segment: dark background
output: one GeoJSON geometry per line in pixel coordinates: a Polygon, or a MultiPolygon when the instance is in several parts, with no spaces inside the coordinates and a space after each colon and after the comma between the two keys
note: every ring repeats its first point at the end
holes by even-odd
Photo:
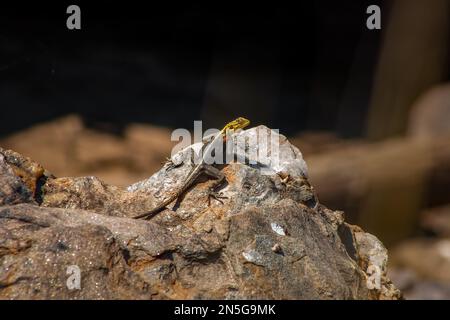
{"type": "MultiPolygon", "coordinates": [[[[9,120],[0,126],[0,136],[26,128],[35,123],[74,113],[82,115],[88,125],[117,132],[129,122],[150,123],[173,127],[191,127],[193,119],[204,119],[206,126],[219,127],[234,116],[247,116],[256,124],[263,123],[289,135],[305,130],[332,130],[345,137],[355,137],[364,133],[365,118],[380,44],[380,31],[366,29],[366,9],[369,4],[384,4],[380,1],[329,1],[319,0],[294,4],[220,2],[213,4],[172,3],[165,5],[131,1],[116,3],[109,1],[79,1],[54,4],[23,2],[14,6],[1,4],[0,15],[0,99],[1,117],[9,120]],[[68,4],[78,4],[81,8],[82,30],[67,30],[66,25],[68,4]]],[[[383,19],[388,10],[387,4],[383,9],[383,19]]]]}

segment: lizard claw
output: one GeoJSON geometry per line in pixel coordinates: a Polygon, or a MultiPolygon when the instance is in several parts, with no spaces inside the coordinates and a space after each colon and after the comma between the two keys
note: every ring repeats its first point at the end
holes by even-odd
{"type": "Polygon", "coordinates": [[[173,164],[173,162],[171,158],[170,157],[166,157],[164,161],[160,163],[164,165],[169,165],[173,164]]]}
{"type": "Polygon", "coordinates": [[[166,170],[167,171],[169,171],[177,167],[178,167],[170,157],[167,157],[165,161],[161,163],[163,164],[163,165],[167,167],[166,170]]]}
{"type": "Polygon", "coordinates": [[[208,193],[208,206],[212,205],[211,204],[211,198],[213,198],[222,204],[224,204],[222,200],[223,199],[228,199],[228,197],[224,196],[223,195],[221,192],[216,192],[212,190],[211,189],[208,193]]]}
{"type": "Polygon", "coordinates": [[[281,180],[281,184],[285,186],[286,186],[291,179],[290,175],[287,173],[283,172],[279,172],[277,173],[281,180]]]}

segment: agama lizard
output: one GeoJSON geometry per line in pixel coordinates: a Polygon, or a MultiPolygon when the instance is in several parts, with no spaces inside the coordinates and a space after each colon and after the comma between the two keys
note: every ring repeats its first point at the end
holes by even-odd
{"type": "Polygon", "coordinates": [[[145,213],[132,217],[135,219],[151,217],[163,210],[168,205],[177,199],[187,191],[201,174],[204,173],[218,180],[210,190],[208,195],[217,199],[221,198],[215,191],[217,187],[221,185],[225,177],[222,172],[213,166],[213,164],[208,164],[205,159],[211,152],[215,144],[218,139],[225,139],[228,130],[236,130],[246,128],[250,123],[250,121],[244,118],[240,117],[225,125],[221,131],[215,135],[211,136],[204,140],[201,150],[201,158],[198,163],[194,165],[187,177],[185,179],[183,184],[175,193],[151,210],[145,213]]]}

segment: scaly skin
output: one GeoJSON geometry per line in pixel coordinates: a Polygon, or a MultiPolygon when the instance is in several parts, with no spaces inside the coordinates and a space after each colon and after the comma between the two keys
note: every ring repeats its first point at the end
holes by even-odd
{"type": "MultiPolygon", "coordinates": [[[[209,155],[210,149],[214,146],[216,139],[224,139],[228,130],[236,130],[245,128],[250,124],[250,120],[240,117],[226,124],[218,134],[203,142],[202,151],[202,158],[200,162],[193,167],[182,186],[171,196],[151,210],[142,214],[132,217],[135,219],[152,217],[164,209],[168,205],[180,197],[195,181],[203,172],[217,179],[216,186],[221,184],[225,178],[223,174],[217,169],[212,166],[205,163],[205,155],[209,155]]],[[[216,195],[213,190],[217,187],[213,187],[210,194],[217,198],[221,197],[216,195]]]]}

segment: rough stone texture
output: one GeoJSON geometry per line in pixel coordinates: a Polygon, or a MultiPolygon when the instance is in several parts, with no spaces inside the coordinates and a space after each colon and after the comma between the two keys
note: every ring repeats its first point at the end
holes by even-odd
{"type": "Polygon", "coordinates": [[[22,156],[21,155],[10,150],[4,150],[0,148],[0,205],[28,202],[34,202],[38,183],[44,175],[44,171],[43,167],[29,159],[22,156]]]}
{"type": "MultiPolygon", "coordinates": [[[[289,144],[285,137],[280,136],[280,162],[276,163],[269,157],[254,165],[232,163],[221,168],[228,182],[221,191],[227,198],[221,203],[213,199],[209,207],[206,194],[213,181],[205,178],[187,192],[185,196],[149,221],[128,218],[153,207],[182,183],[190,167],[189,162],[172,169],[166,166],[149,178],[125,189],[105,184],[95,177],[67,178],[56,178],[42,171],[34,190],[22,195],[22,189],[9,187],[4,197],[15,201],[3,201],[0,207],[0,298],[67,299],[103,298],[124,299],[330,299],[396,299],[402,296],[385,275],[387,252],[379,241],[359,228],[345,223],[342,212],[330,210],[319,204],[313,189],[308,182],[306,165],[299,150],[289,144]],[[81,290],[70,290],[66,285],[67,267],[77,265],[81,271],[81,290]],[[368,287],[368,279],[373,276],[369,267],[374,264],[380,267],[380,287],[372,289],[368,287]]],[[[1,181],[18,184],[23,187],[38,176],[34,170],[24,170],[19,177],[13,167],[36,165],[31,160],[10,162],[5,155],[10,151],[0,150],[1,181]]],[[[252,136],[267,133],[269,128],[261,126],[235,135],[252,136]]],[[[174,157],[186,161],[190,151],[186,149],[174,157]]],[[[26,159],[17,154],[16,159],[26,159]]]]}

